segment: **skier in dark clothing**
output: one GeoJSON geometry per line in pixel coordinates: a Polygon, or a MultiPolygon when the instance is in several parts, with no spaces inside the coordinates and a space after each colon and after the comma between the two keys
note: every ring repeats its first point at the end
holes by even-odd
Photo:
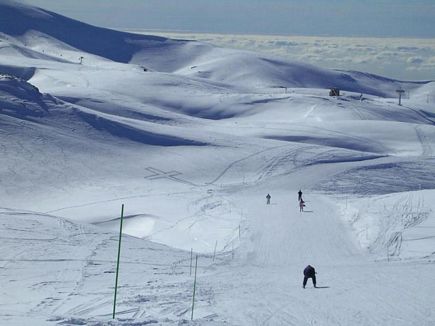
{"type": "Polygon", "coordinates": [[[267,194],[266,198],[267,200],[267,204],[270,204],[270,200],[271,198],[270,194],[267,194]]]}
{"type": "Polygon", "coordinates": [[[300,208],[300,212],[303,212],[304,211],[305,203],[302,199],[299,201],[300,208]]]}
{"type": "Polygon", "coordinates": [[[303,191],[299,190],[298,195],[298,201],[301,201],[302,197],[302,192],[303,191]]]}
{"type": "Polygon", "coordinates": [[[310,265],[309,265],[304,269],[303,273],[304,273],[303,287],[304,289],[306,285],[309,278],[311,278],[314,286],[316,289],[316,278],[315,274],[316,274],[314,267],[313,267],[310,265]]]}

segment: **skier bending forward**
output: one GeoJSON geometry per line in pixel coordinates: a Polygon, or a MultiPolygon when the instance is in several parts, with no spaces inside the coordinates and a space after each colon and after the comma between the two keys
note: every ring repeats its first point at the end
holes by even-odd
{"type": "Polygon", "coordinates": [[[309,278],[311,278],[314,286],[316,289],[316,278],[315,274],[316,274],[314,267],[313,267],[310,265],[309,265],[304,269],[303,273],[304,273],[303,287],[304,289],[306,285],[309,278]]]}

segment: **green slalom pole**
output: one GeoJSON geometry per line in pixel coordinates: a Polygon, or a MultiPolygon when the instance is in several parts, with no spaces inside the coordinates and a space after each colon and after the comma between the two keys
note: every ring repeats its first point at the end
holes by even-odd
{"type": "Polygon", "coordinates": [[[193,320],[194,312],[195,297],[196,289],[196,283],[197,269],[198,255],[196,255],[195,270],[194,283],[193,294],[192,303],[191,320],[193,320]]]}
{"type": "Polygon", "coordinates": [[[121,246],[122,232],[123,220],[124,208],[124,204],[122,204],[121,214],[120,225],[119,241],[118,246],[118,250],[117,263],[116,272],[115,289],[114,296],[113,313],[112,318],[115,319],[116,306],[117,292],[118,280],[119,268],[120,258],[121,246]]]}
{"type": "Polygon", "coordinates": [[[190,277],[192,273],[192,267],[193,253],[193,248],[191,248],[190,263],[190,277]]]}

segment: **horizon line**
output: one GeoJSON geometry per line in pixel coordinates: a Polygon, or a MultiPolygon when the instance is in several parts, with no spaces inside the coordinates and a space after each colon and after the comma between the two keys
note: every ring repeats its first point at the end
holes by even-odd
{"type": "Polygon", "coordinates": [[[141,28],[110,27],[107,28],[114,29],[121,31],[130,32],[138,31],[145,32],[170,33],[199,34],[204,35],[222,35],[245,36],[268,36],[295,37],[309,37],[316,38],[314,37],[333,38],[344,38],[375,39],[399,39],[428,40],[432,39],[435,41],[435,37],[413,36],[372,36],[350,35],[349,36],[339,35],[320,34],[314,35],[289,34],[269,33],[248,33],[236,32],[232,33],[226,32],[200,32],[189,30],[181,30],[163,29],[141,28]]]}

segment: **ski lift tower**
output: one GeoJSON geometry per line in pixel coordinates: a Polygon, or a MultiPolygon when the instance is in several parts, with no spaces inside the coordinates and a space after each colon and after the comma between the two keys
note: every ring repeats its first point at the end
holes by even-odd
{"type": "Polygon", "coordinates": [[[395,91],[398,93],[399,97],[399,106],[401,106],[401,101],[402,95],[405,91],[402,89],[400,88],[395,91]]]}

